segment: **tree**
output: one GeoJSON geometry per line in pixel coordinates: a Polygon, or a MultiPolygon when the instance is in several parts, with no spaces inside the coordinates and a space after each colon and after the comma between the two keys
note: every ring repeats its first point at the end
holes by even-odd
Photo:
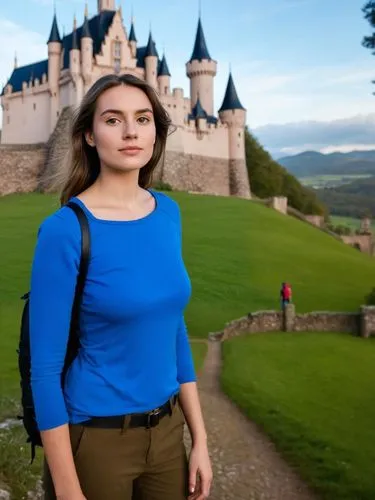
{"type": "MultiPolygon", "coordinates": [[[[363,14],[365,19],[369,22],[370,26],[375,29],[375,0],[371,0],[366,3],[362,9],[363,14]]],[[[375,31],[369,36],[364,36],[362,43],[364,47],[372,50],[372,54],[375,55],[375,31]]],[[[372,83],[375,83],[373,80],[372,83]]]]}
{"type": "Polygon", "coordinates": [[[271,155],[266,151],[255,137],[246,128],[245,137],[246,163],[252,192],[259,198],[268,198],[274,196],[287,196],[289,205],[305,214],[327,215],[326,207],[318,199],[315,193],[302,185],[297,179],[284,168],[272,159],[271,155]]]}

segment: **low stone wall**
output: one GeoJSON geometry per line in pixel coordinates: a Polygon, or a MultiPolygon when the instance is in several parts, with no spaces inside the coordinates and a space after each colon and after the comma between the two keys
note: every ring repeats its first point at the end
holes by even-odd
{"type": "Polygon", "coordinates": [[[372,255],[374,254],[374,239],[372,234],[363,234],[363,235],[341,236],[342,240],[347,244],[352,246],[365,253],[372,255]]]}
{"type": "Polygon", "coordinates": [[[250,313],[244,317],[233,321],[227,324],[224,330],[223,339],[231,338],[242,334],[278,331],[283,331],[283,326],[284,316],[282,312],[272,311],[258,311],[260,312],[250,313]]]}
{"type": "Polygon", "coordinates": [[[296,314],[294,304],[289,304],[284,311],[260,311],[255,313],[251,313],[239,319],[232,321],[226,325],[223,331],[216,334],[212,334],[212,336],[224,340],[246,334],[284,331],[289,332],[330,332],[347,333],[365,338],[375,335],[375,306],[361,306],[359,313],[331,312],[314,312],[303,314],[296,314]]]}
{"type": "Polygon", "coordinates": [[[359,314],[352,313],[320,312],[313,312],[315,313],[299,314],[296,315],[292,324],[293,331],[300,332],[308,332],[312,331],[325,332],[341,332],[357,334],[359,330],[359,314]]]}
{"type": "Polygon", "coordinates": [[[30,192],[34,191],[38,185],[38,179],[42,170],[45,161],[46,149],[46,145],[0,145],[0,195],[5,195],[13,193],[30,192]]]}

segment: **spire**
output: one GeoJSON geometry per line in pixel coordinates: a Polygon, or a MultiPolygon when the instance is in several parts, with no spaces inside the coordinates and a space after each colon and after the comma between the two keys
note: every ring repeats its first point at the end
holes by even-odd
{"type": "Polygon", "coordinates": [[[88,6],[86,1],[85,13],[84,22],[82,27],[82,31],[81,38],[92,38],[89,27],[88,14],[88,6]]]}
{"type": "Polygon", "coordinates": [[[236,89],[233,80],[232,75],[230,72],[225,95],[221,108],[220,107],[219,112],[228,110],[239,109],[245,110],[240,101],[238,97],[236,89]]]}
{"type": "Polygon", "coordinates": [[[15,52],[14,63],[14,69],[17,69],[18,65],[17,52],[15,52]]]}
{"type": "Polygon", "coordinates": [[[74,16],[73,30],[72,37],[72,50],[74,50],[79,49],[78,45],[77,32],[77,23],[76,16],[74,16]]]}
{"type": "Polygon", "coordinates": [[[202,59],[206,59],[211,60],[211,58],[207,48],[207,46],[200,17],[199,17],[195,43],[192,55],[189,61],[197,60],[201,61],[202,59]]]}
{"type": "Polygon", "coordinates": [[[137,42],[137,39],[135,33],[134,25],[134,21],[133,16],[131,22],[131,27],[129,37],[129,41],[132,42],[137,42]]]}
{"type": "Polygon", "coordinates": [[[192,110],[192,114],[195,119],[202,118],[207,118],[207,113],[203,108],[200,101],[199,94],[198,97],[195,107],[192,110]]]}
{"type": "Polygon", "coordinates": [[[48,42],[46,43],[56,42],[61,43],[61,40],[59,31],[57,23],[56,12],[55,10],[53,21],[51,30],[48,42]]]}
{"type": "Polygon", "coordinates": [[[157,54],[154,41],[153,42],[151,31],[150,32],[148,42],[145,54],[145,57],[152,56],[158,57],[157,56],[157,54]]]}
{"type": "Polygon", "coordinates": [[[165,54],[164,54],[161,62],[159,67],[158,76],[171,76],[171,74],[170,74],[166,59],[165,54]]]}

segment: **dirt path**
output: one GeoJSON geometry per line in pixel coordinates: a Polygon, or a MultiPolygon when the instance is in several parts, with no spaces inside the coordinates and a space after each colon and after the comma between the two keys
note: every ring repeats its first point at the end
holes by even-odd
{"type": "MultiPolygon", "coordinates": [[[[209,500],[316,500],[316,498],[285,462],[276,451],[274,446],[235,406],[221,391],[219,385],[219,377],[221,366],[221,343],[217,341],[209,341],[207,355],[202,373],[199,379],[199,387],[202,405],[208,433],[209,446],[214,472],[214,483],[209,500]]],[[[189,447],[189,438],[186,432],[186,442],[189,447]]]]}

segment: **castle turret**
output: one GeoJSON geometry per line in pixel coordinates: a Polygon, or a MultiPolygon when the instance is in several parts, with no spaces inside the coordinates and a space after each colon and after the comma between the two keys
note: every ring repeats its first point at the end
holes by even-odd
{"type": "Polygon", "coordinates": [[[81,59],[80,51],[78,43],[77,28],[77,24],[76,17],[74,17],[73,29],[72,36],[72,47],[70,51],[70,71],[74,81],[80,74],[80,57],[81,59]]]}
{"type": "Polygon", "coordinates": [[[231,73],[230,73],[224,99],[221,107],[219,110],[219,116],[222,122],[228,126],[229,153],[230,173],[230,194],[248,198],[250,197],[250,184],[246,165],[245,144],[245,139],[244,134],[246,122],[246,110],[242,105],[238,97],[231,73]]]}
{"type": "Polygon", "coordinates": [[[115,0],[98,0],[98,11],[99,13],[103,11],[115,11],[116,9],[115,0]]]}
{"type": "Polygon", "coordinates": [[[84,22],[82,29],[81,38],[81,46],[82,68],[82,74],[86,91],[91,85],[92,80],[93,60],[93,40],[90,31],[89,27],[87,2],[86,4],[84,22]]]}
{"type": "Polygon", "coordinates": [[[170,94],[170,80],[171,74],[170,74],[165,55],[165,53],[159,66],[158,75],[158,80],[159,92],[161,95],[165,95],[170,94]]]}
{"type": "Polygon", "coordinates": [[[148,42],[145,54],[145,59],[146,81],[156,89],[158,85],[157,79],[158,67],[158,56],[155,45],[154,40],[153,42],[151,31],[150,32],[148,42]]]}
{"type": "Polygon", "coordinates": [[[60,71],[60,65],[62,49],[62,43],[57,23],[56,13],[55,11],[52,26],[48,42],[48,80],[50,95],[50,132],[52,132],[54,128],[58,118],[60,103],[60,93],[59,89],[60,71]]]}
{"type": "Polygon", "coordinates": [[[131,25],[129,36],[129,42],[132,55],[135,59],[136,56],[137,48],[137,40],[135,32],[134,24],[134,20],[132,18],[131,25]]]}
{"type": "Polygon", "coordinates": [[[197,102],[198,94],[199,94],[202,106],[208,115],[212,116],[214,104],[213,81],[217,71],[217,63],[210,56],[208,51],[202,26],[201,19],[199,18],[194,48],[190,60],[186,65],[186,71],[187,75],[190,79],[190,84],[191,108],[193,109],[197,102]]]}

